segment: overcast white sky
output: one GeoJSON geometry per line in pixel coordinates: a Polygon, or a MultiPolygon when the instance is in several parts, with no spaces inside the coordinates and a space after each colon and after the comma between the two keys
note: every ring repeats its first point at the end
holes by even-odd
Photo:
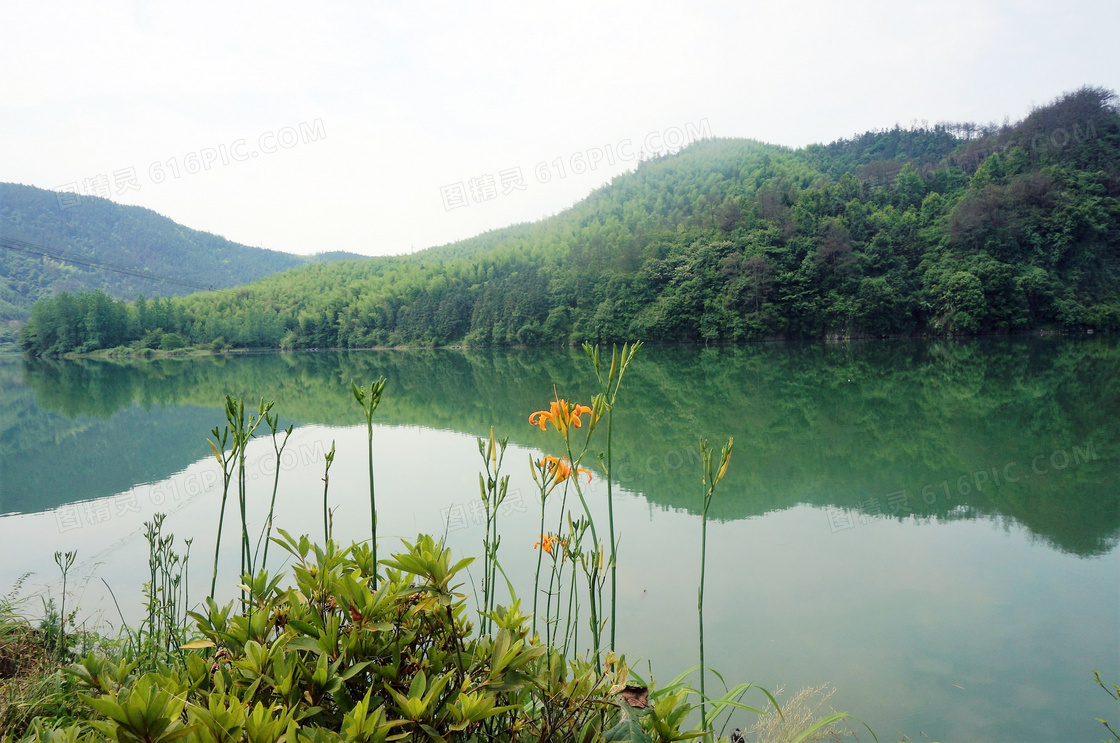
{"type": "Polygon", "coordinates": [[[698,132],[799,146],[913,121],[1016,119],[1060,93],[1089,83],[1120,90],[1120,2],[853,2],[527,3],[217,3],[69,2],[1,2],[0,19],[0,181],[108,193],[115,201],[149,207],[175,220],[240,242],[298,253],[344,250],[371,255],[407,252],[558,212],[635,163],[624,156],[673,144],[698,132]],[[595,169],[571,172],[599,154],[595,169]]]}

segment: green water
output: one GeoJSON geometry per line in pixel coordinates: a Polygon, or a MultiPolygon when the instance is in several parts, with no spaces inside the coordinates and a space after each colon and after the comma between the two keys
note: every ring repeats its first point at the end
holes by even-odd
{"type": "MultiPolygon", "coordinates": [[[[794,690],[828,681],[839,689],[831,703],[867,721],[881,739],[1066,741],[1100,738],[1094,717],[1118,717],[1091,671],[1120,681],[1120,469],[1120,343],[1101,337],[994,339],[955,343],[905,342],[646,348],[626,378],[615,426],[616,517],[620,525],[619,648],[649,660],[657,677],[667,679],[695,662],[700,488],[696,438],[735,439],[734,461],[710,511],[706,631],[708,659],[726,677],[794,690]]],[[[224,393],[274,399],[281,416],[297,425],[282,468],[277,521],[289,530],[321,534],[322,455],[335,443],[339,451],[330,475],[337,535],[359,539],[368,536],[364,420],[348,386],[384,374],[389,380],[375,435],[381,530],[387,536],[444,531],[456,552],[478,555],[482,537],[477,508],[477,434],[509,435],[512,498],[503,517],[501,557],[520,592],[529,594],[539,509],[526,464],[529,454],[558,453],[553,437],[528,424],[527,413],[547,406],[553,392],[586,402],[593,388],[583,353],[560,351],[438,351],[281,354],[128,362],[0,359],[0,591],[30,570],[29,590],[55,590],[50,558],[55,549],[79,549],[82,604],[96,620],[118,621],[99,579],[106,578],[124,606],[137,605],[146,562],[140,524],[159,510],[178,536],[192,536],[196,575],[209,573],[220,491],[218,472],[203,439],[222,420],[219,403],[224,393]]],[[[250,448],[251,493],[257,522],[275,470],[270,441],[260,440],[250,448]]],[[[590,488],[592,507],[605,523],[605,486],[599,477],[590,488]]],[[[223,556],[223,573],[232,576],[237,558],[231,545],[223,556]]]]}

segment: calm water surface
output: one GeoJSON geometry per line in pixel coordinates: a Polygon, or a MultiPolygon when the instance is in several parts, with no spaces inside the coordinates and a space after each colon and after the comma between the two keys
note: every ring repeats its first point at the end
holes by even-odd
{"type": "MultiPolygon", "coordinates": [[[[1120,468],[1120,346],[1113,338],[1033,339],[645,349],[626,379],[616,424],[620,650],[649,661],[663,681],[695,663],[700,489],[696,437],[735,438],[734,462],[710,512],[706,629],[708,658],[726,677],[789,690],[829,682],[839,689],[832,703],[858,715],[884,740],[1027,741],[1097,740],[1100,728],[1093,718],[1117,716],[1091,672],[1120,681],[1120,468]]],[[[58,592],[52,552],[77,549],[77,597],[89,622],[120,624],[101,578],[110,584],[130,619],[138,615],[147,562],[141,524],[155,512],[168,513],[167,528],[192,542],[192,593],[201,597],[210,570],[220,497],[220,474],[204,442],[209,429],[224,422],[219,403],[225,393],[275,400],[281,416],[297,426],[281,464],[277,523],[291,531],[321,535],[322,457],[334,441],[338,451],[330,476],[336,535],[345,539],[369,536],[364,423],[348,385],[383,374],[390,380],[374,434],[380,525],[386,549],[419,532],[444,533],[456,553],[479,555],[483,529],[477,504],[478,434],[509,435],[506,470],[512,477],[502,527],[501,558],[519,592],[530,593],[539,506],[527,466],[528,456],[555,452],[553,436],[528,425],[527,413],[547,406],[554,385],[562,396],[587,401],[592,390],[583,354],[566,351],[440,351],[283,354],[125,362],[0,360],[0,592],[28,573],[23,593],[58,592]]],[[[266,437],[250,447],[250,495],[259,525],[276,464],[266,437]]],[[[221,569],[231,587],[238,557],[230,534],[221,569]]],[[[605,520],[605,483],[598,477],[590,488],[592,507],[605,520]]]]}

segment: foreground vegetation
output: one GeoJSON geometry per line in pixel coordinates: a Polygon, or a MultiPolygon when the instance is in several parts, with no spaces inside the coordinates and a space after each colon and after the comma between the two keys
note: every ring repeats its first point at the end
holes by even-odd
{"type": "Polygon", "coordinates": [[[1114,330],[1120,327],[1120,119],[1113,92],[1085,87],[1035,111],[1013,126],[936,125],[865,133],[852,139],[795,150],[745,140],[717,139],[698,142],[680,153],[644,162],[560,215],[405,257],[311,265],[238,288],[177,298],[158,312],[98,299],[55,298],[38,304],[20,338],[30,354],[54,354],[126,345],[158,332],[195,344],[226,343],[236,347],[347,348],[406,345],[528,345],[577,343],[583,340],[734,341],[754,338],[1009,332],[1033,329],[1114,330]]]}
{"type": "MultiPolygon", "coordinates": [[[[19,648],[5,642],[1,658],[14,659],[17,649],[42,663],[36,678],[0,686],[0,721],[8,740],[95,742],[239,741],[256,742],[430,740],[677,741],[699,736],[699,730],[683,730],[692,707],[683,677],[654,690],[609,652],[597,664],[586,658],[567,658],[530,632],[530,617],[517,605],[495,608],[489,634],[476,636],[454,583],[469,560],[453,563],[449,552],[425,536],[387,561],[378,590],[371,590],[372,566],[368,547],[318,547],[285,535],[278,542],[294,556],[295,585],[282,589],[263,572],[249,585],[239,613],[210,601],[193,617],[200,639],[192,641],[173,631],[165,637],[137,632],[134,642],[83,655],[61,675],[49,673],[56,656],[47,643],[33,637],[19,648]]],[[[800,718],[796,734],[768,740],[798,740],[828,727],[838,716],[800,718]]],[[[0,621],[9,632],[35,633],[9,616],[0,621]]],[[[713,714],[738,705],[728,695],[712,704],[713,714]]],[[[771,716],[763,718],[770,727],[780,724],[771,716]]]]}
{"type": "MultiPolygon", "coordinates": [[[[246,448],[254,433],[268,431],[279,453],[292,429],[282,430],[269,402],[247,409],[243,400],[226,397],[226,426],[212,429],[210,447],[222,470],[222,497],[210,596],[193,605],[188,594],[191,539],[178,547],[158,514],[146,527],[151,575],[144,587],[146,618],[117,641],[85,636],[91,651],[74,654],[65,603],[49,623],[57,629],[42,639],[9,615],[0,618],[7,640],[0,661],[48,648],[54,663],[75,656],[61,678],[47,665],[3,674],[36,681],[0,687],[0,717],[9,741],[56,743],[287,742],[420,740],[441,741],[625,741],[643,743],[719,737],[732,710],[765,713],[740,701],[753,685],[740,683],[718,696],[706,695],[703,644],[703,567],[700,574],[700,690],[692,688],[692,668],[661,688],[637,676],[613,651],[614,587],[606,591],[606,577],[617,560],[613,518],[603,541],[579,484],[598,423],[609,425],[624,375],[639,347],[616,348],[607,363],[597,348],[585,348],[601,390],[586,406],[556,398],[528,421],[561,442],[567,457],[546,456],[530,462],[541,500],[541,531],[531,613],[525,610],[501,568],[497,522],[509,479],[501,474],[507,442],[492,435],[477,442],[483,463],[479,494],[486,511],[482,580],[471,607],[460,589],[471,558],[455,561],[442,543],[425,534],[379,561],[372,443],[369,456],[371,540],[344,548],[333,541],[328,479],[334,448],[325,460],[322,546],[273,528],[272,512],[250,532],[246,506],[246,448]],[[240,599],[223,606],[214,599],[227,501],[240,528],[240,599]],[[269,541],[291,556],[292,583],[267,571],[269,541]],[[590,638],[590,652],[579,652],[581,625],[590,638]],[[510,600],[507,606],[496,601],[503,580],[510,600]],[[700,706],[699,726],[692,719],[695,698],[700,706]],[[580,506],[568,509],[570,493],[580,506]]],[[[731,441],[716,461],[702,440],[706,463],[701,482],[705,509],[730,463],[731,441]]],[[[383,377],[365,387],[351,386],[369,426],[386,385],[383,377]]],[[[846,716],[836,713],[806,720],[791,741],[805,740],[846,716]]],[[[63,576],[64,582],[74,554],[55,555],[63,576]]],[[[610,478],[609,438],[601,459],[610,478]]],[[[763,699],[782,715],[773,697],[763,690],[763,699]]]]}

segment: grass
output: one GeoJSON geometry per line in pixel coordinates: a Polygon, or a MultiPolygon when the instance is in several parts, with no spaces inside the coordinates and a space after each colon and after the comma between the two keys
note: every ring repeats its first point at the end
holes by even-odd
{"type": "Polygon", "coordinates": [[[0,735],[20,736],[25,732],[33,719],[62,720],[84,719],[89,716],[73,695],[73,685],[60,670],[61,661],[66,659],[66,637],[62,631],[60,615],[51,601],[44,602],[44,616],[37,627],[22,612],[24,600],[16,600],[25,575],[7,596],[0,597],[0,735]],[[63,657],[58,653],[61,644],[63,657]]]}
{"type": "MultiPolygon", "coordinates": [[[[813,687],[806,687],[781,703],[782,715],[773,710],[758,717],[755,723],[746,733],[756,743],[787,743],[815,741],[839,741],[846,733],[834,722],[821,724],[824,720],[836,714],[830,706],[825,713],[821,711],[836,691],[827,684],[813,687]]],[[[781,694],[783,688],[779,687],[775,695],[781,694]]]]}

